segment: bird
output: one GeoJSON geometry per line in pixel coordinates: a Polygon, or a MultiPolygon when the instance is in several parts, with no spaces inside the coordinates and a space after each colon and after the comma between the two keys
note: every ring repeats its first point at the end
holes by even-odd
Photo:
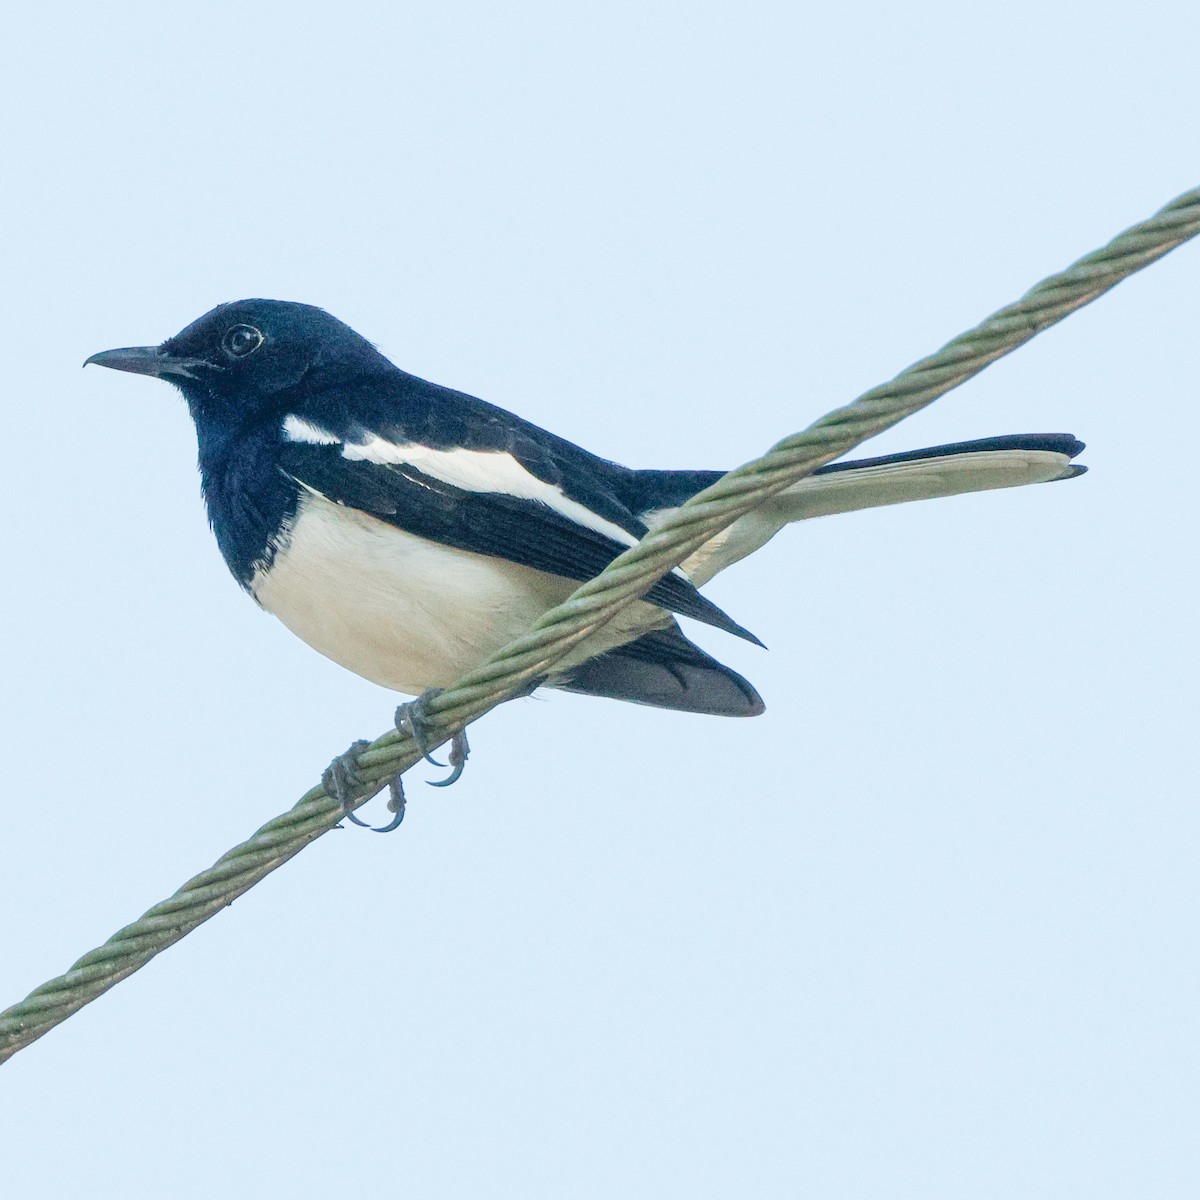
{"type": "MultiPolygon", "coordinates": [[[[425,711],[431,697],[514,638],[722,474],[721,470],[631,469],[590,452],[498,406],[405,372],[356,331],[318,306],[288,301],[248,299],[217,306],[160,344],[102,351],[84,362],[165,380],[181,391],[195,426],[202,496],[220,552],[237,583],[261,606],[322,655],[376,684],[417,698],[398,707],[396,722],[423,746],[425,711]]],[[[719,533],[536,681],[536,685],[693,713],[748,717],[765,711],[754,685],[691,642],[677,622],[683,616],[760,645],[759,639],[701,594],[699,587],[797,520],[921,499],[1072,478],[1086,469],[1072,461],[1085,447],[1070,434],[1029,434],[987,438],[825,465],[719,533]]],[[[363,782],[353,768],[357,742],[325,772],[326,788],[348,807],[363,782]]],[[[449,784],[461,773],[469,749],[462,733],[451,743],[449,784]]],[[[393,829],[405,811],[398,782],[392,791],[393,829]]]]}

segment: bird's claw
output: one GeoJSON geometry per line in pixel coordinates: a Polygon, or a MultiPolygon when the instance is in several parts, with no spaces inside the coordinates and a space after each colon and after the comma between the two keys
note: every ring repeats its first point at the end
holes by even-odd
{"type": "Polygon", "coordinates": [[[388,781],[389,799],[386,806],[388,811],[394,814],[391,820],[385,825],[378,827],[370,827],[374,832],[387,833],[396,830],[404,819],[406,808],[406,799],[401,776],[397,775],[388,781]]]}
{"type": "Polygon", "coordinates": [[[405,812],[405,797],[401,778],[398,774],[386,783],[390,793],[387,808],[395,815],[385,826],[375,827],[359,818],[350,806],[356,802],[375,794],[381,785],[365,780],[357,768],[357,756],[371,744],[364,740],[356,740],[348,750],[334,759],[322,775],[322,784],[327,794],[341,806],[346,817],[355,825],[382,833],[394,831],[403,820],[405,812]]]}
{"type": "Polygon", "coordinates": [[[443,768],[447,765],[433,758],[429,745],[429,703],[442,693],[443,689],[428,689],[414,700],[398,706],[395,713],[395,725],[398,731],[410,737],[425,760],[436,766],[443,768]]]}
{"type": "Polygon", "coordinates": [[[327,794],[345,807],[374,793],[379,785],[369,783],[358,770],[357,758],[370,744],[367,740],[355,740],[346,752],[336,757],[322,774],[322,784],[327,794]]]}
{"type": "MultiPolygon", "coordinates": [[[[405,814],[406,800],[401,776],[397,775],[388,781],[389,797],[386,809],[394,815],[387,824],[375,827],[358,817],[353,810],[353,805],[377,793],[382,785],[366,780],[357,767],[357,758],[371,743],[359,739],[345,752],[334,759],[322,776],[322,783],[327,794],[341,806],[347,818],[355,825],[382,833],[391,832],[400,826],[405,814]]],[[[395,717],[396,729],[409,736],[425,758],[438,767],[449,767],[451,773],[443,780],[429,781],[432,786],[444,787],[455,783],[463,772],[470,751],[465,731],[459,729],[451,738],[447,764],[439,762],[429,753],[429,702],[440,693],[440,689],[430,689],[416,699],[397,708],[395,717]]]]}
{"type": "Polygon", "coordinates": [[[441,780],[431,780],[427,781],[431,786],[442,787],[450,786],[460,778],[464,770],[470,750],[465,730],[459,730],[452,736],[448,757],[448,764],[451,769],[450,775],[441,780]]]}
{"type": "Polygon", "coordinates": [[[429,748],[429,703],[444,690],[435,688],[427,690],[415,700],[401,705],[396,710],[395,723],[399,732],[409,735],[426,761],[441,768],[449,767],[452,773],[444,780],[428,781],[432,786],[445,787],[457,781],[462,774],[470,751],[465,729],[456,731],[451,738],[447,764],[433,758],[429,748]]]}

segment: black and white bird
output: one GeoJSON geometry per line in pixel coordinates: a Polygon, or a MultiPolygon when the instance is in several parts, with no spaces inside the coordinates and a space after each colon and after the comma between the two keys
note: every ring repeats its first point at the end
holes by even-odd
{"type": "MultiPolygon", "coordinates": [[[[522,632],[722,472],[709,470],[635,470],[607,461],[496,406],[407,374],[352,329],[317,306],[252,298],[219,306],[159,345],[99,352],[87,362],[162,378],[181,389],[196,427],[203,495],[219,548],[239,585],[309,645],[346,668],[395,691],[417,696],[445,686],[522,632]]],[[[1085,470],[1071,461],[1084,447],[1068,434],[999,437],[826,466],[717,536],[554,668],[543,685],[683,711],[729,716],[756,716],[765,706],[750,683],[687,640],[675,618],[680,615],[758,641],[696,590],[717,573],[763,545],[785,525],[802,519],[913,500],[1069,478],[1085,470]]]]}

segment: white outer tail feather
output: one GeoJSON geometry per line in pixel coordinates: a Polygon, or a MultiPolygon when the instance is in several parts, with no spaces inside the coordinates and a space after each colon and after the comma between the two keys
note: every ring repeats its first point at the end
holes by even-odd
{"type": "MultiPolygon", "coordinates": [[[[805,478],[703,545],[683,565],[683,570],[698,587],[721,571],[760,548],[787,524],[797,521],[863,509],[972,492],[1027,485],[1067,478],[1076,473],[1067,454],[1047,450],[1016,449],[1008,450],[985,450],[888,463],[805,478]]],[[[655,525],[667,515],[666,511],[654,514],[655,525]]]]}

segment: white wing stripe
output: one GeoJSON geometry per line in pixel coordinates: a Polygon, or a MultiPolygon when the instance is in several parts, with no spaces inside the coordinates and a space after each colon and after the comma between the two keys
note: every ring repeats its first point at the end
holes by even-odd
{"type": "Polygon", "coordinates": [[[396,443],[371,433],[363,441],[345,442],[329,431],[292,413],[283,420],[282,434],[290,442],[317,445],[341,445],[343,457],[349,461],[364,461],[382,465],[408,465],[435,479],[470,492],[500,494],[542,503],[572,522],[600,533],[624,546],[633,546],[638,540],[623,528],[591,511],[587,506],[567,497],[561,488],[537,478],[506,451],[476,451],[464,449],[437,450],[410,443],[396,443]]]}
{"type": "Polygon", "coordinates": [[[282,430],[284,437],[294,443],[303,443],[321,445],[337,445],[341,441],[335,435],[293,414],[289,414],[284,420],[282,430]]]}
{"type": "Polygon", "coordinates": [[[343,444],[342,454],[347,460],[372,462],[384,465],[408,465],[447,484],[472,492],[502,494],[542,503],[575,523],[599,532],[623,545],[632,546],[638,540],[621,527],[566,496],[561,488],[537,478],[506,451],[476,451],[463,449],[437,450],[410,443],[397,444],[373,434],[364,441],[343,444]]]}

